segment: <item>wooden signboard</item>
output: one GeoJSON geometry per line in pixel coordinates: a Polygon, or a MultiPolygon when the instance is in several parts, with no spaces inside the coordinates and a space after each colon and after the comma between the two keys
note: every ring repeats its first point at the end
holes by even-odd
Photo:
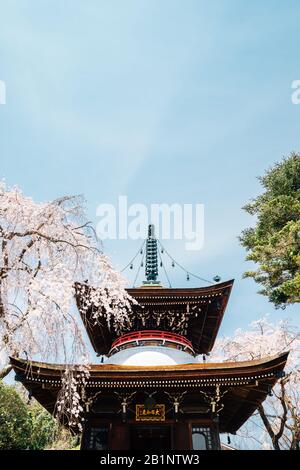
{"type": "Polygon", "coordinates": [[[136,407],[136,421],[165,421],[165,405],[163,404],[158,404],[154,405],[151,409],[145,407],[145,405],[141,404],[137,404],[136,407]]]}

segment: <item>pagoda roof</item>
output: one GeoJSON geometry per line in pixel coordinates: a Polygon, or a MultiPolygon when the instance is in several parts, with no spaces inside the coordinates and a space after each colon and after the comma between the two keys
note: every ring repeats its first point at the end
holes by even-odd
{"type": "MultiPolygon", "coordinates": [[[[126,333],[143,329],[159,329],[181,334],[190,341],[196,354],[206,354],[210,352],[217,336],[234,281],[230,280],[225,282],[204,287],[192,288],[166,288],[158,286],[144,286],[137,288],[128,288],[126,292],[137,301],[139,305],[132,305],[132,328],[123,332],[126,333]],[[160,321],[155,325],[156,318],[160,321]],[[185,316],[185,322],[181,321],[185,316]],[[146,323],[146,327],[141,327],[146,323]]],[[[113,342],[118,336],[113,326],[109,327],[104,316],[98,318],[96,322],[92,316],[96,307],[92,306],[83,314],[81,313],[84,302],[82,295],[82,287],[86,296],[91,287],[86,284],[77,284],[76,295],[76,301],[89,337],[95,351],[99,354],[108,354],[113,342]]]]}
{"type": "MultiPolygon", "coordinates": [[[[236,432],[253,413],[263,401],[282,373],[289,353],[285,353],[257,360],[238,362],[210,363],[199,363],[165,366],[129,366],[109,364],[90,365],[90,376],[87,381],[86,388],[88,394],[102,390],[109,392],[116,391],[126,391],[142,389],[157,389],[169,391],[188,391],[191,402],[198,403],[201,393],[213,390],[218,386],[223,394],[222,402],[224,406],[220,412],[220,432],[236,432]]],[[[23,359],[11,358],[11,363],[19,379],[32,394],[48,411],[53,412],[59,390],[61,386],[61,378],[66,366],[29,361],[23,359]]]]}

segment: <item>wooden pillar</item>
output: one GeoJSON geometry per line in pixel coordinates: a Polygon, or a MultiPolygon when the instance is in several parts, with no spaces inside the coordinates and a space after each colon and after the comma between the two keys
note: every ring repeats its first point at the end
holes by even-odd
{"type": "Polygon", "coordinates": [[[128,424],[124,423],[118,423],[113,422],[111,425],[110,433],[109,438],[109,449],[112,450],[129,450],[130,445],[129,426],[128,424]]]}
{"type": "Polygon", "coordinates": [[[171,450],[190,450],[191,448],[190,444],[191,440],[190,433],[190,427],[188,423],[174,423],[173,426],[173,443],[174,449],[171,450]]]}

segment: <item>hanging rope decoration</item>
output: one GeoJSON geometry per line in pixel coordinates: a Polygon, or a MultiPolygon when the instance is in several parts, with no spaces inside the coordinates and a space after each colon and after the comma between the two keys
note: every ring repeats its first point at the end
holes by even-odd
{"type": "MultiPolygon", "coordinates": [[[[209,284],[212,284],[212,281],[201,277],[195,274],[194,274],[187,270],[172,257],[169,253],[162,245],[160,241],[158,239],[158,245],[159,243],[161,249],[161,253],[164,253],[170,258],[171,262],[171,266],[173,267],[177,266],[178,267],[185,272],[187,281],[189,281],[191,276],[209,284]]],[[[220,276],[215,276],[213,280],[216,282],[218,282],[221,280],[220,276]]]]}
{"type": "MultiPolygon", "coordinates": [[[[157,240],[158,247],[157,252],[159,260],[159,266],[163,269],[164,275],[170,288],[172,287],[167,271],[166,266],[166,261],[164,261],[161,255],[165,255],[169,260],[171,267],[174,268],[178,267],[180,269],[184,272],[186,277],[186,281],[190,281],[191,276],[192,277],[201,281],[210,284],[214,283],[218,283],[221,281],[221,277],[218,275],[214,276],[213,280],[209,280],[192,273],[186,269],[172,257],[159,240],[157,240]]],[[[146,240],[144,240],[141,246],[135,255],[125,267],[120,271],[123,272],[127,269],[133,270],[137,258],[140,254],[141,258],[137,264],[137,270],[133,284],[134,288],[139,275],[141,267],[144,267],[144,264],[146,252],[146,240]]]]}
{"type": "Polygon", "coordinates": [[[123,272],[129,267],[131,269],[133,269],[133,263],[139,254],[143,254],[143,250],[146,242],[146,240],[144,240],[141,246],[138,251],[128,264],[120,271],[123,272]]]}
{"type": "Polygon", "coordinates": [[[141,267],[145,266],[144,265],[144,263],[145,251],[147,250],[141,249],[140,252],[141,256],[142,254],[142,259],[137,271],[133,284],[133,286],[134,288],[136,283],[141,267]]]}

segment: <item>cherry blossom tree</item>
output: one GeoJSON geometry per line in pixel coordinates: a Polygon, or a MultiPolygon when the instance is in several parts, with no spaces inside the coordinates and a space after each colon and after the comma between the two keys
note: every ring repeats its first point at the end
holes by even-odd
{"type": "MultiPolygon", "coordinates": [[[[92,284],[98,304],[102,306],[101,315],[106,315],[108,323],[114,322],[122,326],[129,322],[130,298],[124,289],[125,281],[112,267],[108,259],[102,252],[91,224],[84,219],[83,200],[79,197],[67,196],[48,203],[38,203],[27,197],[16,187],[10,189],[1,181],[0,186],[0,242],[1,246],[0,263],[0,379],[8,374],[11,369],[9,362],[9,355],[53,361],[59,360],[67,364],[88,364],[89,358],[81,320],[74,303],[75,282],[92,284]]],[[[74,391],[74,377],[64,379],[68,385],[71,380],[74,391]]],[[[71,400],[78,405],[78,396],[74,393],[71,400]]],[[[79,404],[73,414],[78,415],[79,404]]],[[[82,375],[82,369],[75,376],[82,375]]],[[[88,374],[88,366],[84,373],[88,374]]]]}
{"type": "Polygon", "coordinates": [[[284,377],[280,378],[272,391],[267,398],[259,407],[257,411],[240,430],[238,434],[244,443],[251,441],[263,449],[285,450],[290,449],[299,449],[300,437],[300,331],[287,320],[283,320],[274,325],[269,321],[267,316],[252,323],[249,331],[237,330],[233,337],[220,338],[217,342],[211,357],[211,361],[232,361],[251,360],[263,358],[287,351],[290,351],[284,377]]]}

